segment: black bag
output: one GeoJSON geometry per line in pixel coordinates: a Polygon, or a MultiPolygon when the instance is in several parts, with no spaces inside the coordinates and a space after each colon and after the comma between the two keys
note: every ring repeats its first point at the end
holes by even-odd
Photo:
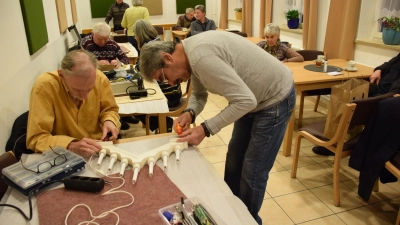
{"type": "Polygon", "coordinates": [[[15,121],[13,125],[10,137],[7,142],[5,148],[6,152],[12,150],[17,160],[19,160],[22,154],[30,154],[35,153],[31,150],[26,148],[26,140],[27,126],[29,111],[28,111],[19,116],[15,121]]]}
{"type": "Polygon", "coordinates": [[[181,100],[182,94],[181,85],[172,86],[166,83],[158,83],[162,91],[168,100],[168,106],[169,108],[178,106],[180,103],[180,98],[181,100]]]}

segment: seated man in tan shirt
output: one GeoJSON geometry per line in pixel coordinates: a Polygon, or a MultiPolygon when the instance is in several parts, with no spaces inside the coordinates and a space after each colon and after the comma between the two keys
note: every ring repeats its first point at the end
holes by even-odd
{"type": "Polygon", "coordinates": [[[96,69],[98,61],[93,54],[84,50],[76,50],[67,54],[63,59],[61,63],[61,67],[58,71],[48,72],[40,75],[34,84],[31,92],[27,133],[27,148],[34,150],[36,152],[43,152],[55,146],[60,146],[85,157],[90,156],[101,151],[101,146],[96,142],[99,140],[116,140],[119,133],[120,123],[119,121],[118,108],[111,90],[110,83],[106,76],[100,71],[96,69]]]}

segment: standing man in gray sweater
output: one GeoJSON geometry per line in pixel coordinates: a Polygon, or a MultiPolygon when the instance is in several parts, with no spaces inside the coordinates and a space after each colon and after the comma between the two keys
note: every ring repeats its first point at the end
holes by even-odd
{"type": "Polygon", "coordinates": [[[295,104],[295,91],[293,82],[292,73],[285,65],[256,45],[240,36],[229,32],[215,31],[208,31],[185,40],[180,44],[173,42],[156,42],[148,43],[142,48],[140,66],[143,77],[148,80],[168,81],[169,84],[174,85],[192,79],[193,89],[188,106],[184,113],[174,121],[174,129],[178,123],[184,130],[178,141],[187,141],[193,145],[197,145],[206,137],[217,134],[222,128],[234,122],[234,127],[228,149],[226,160],[224,179],[234,194],[243,201],[252,215],[258,223],[263,224],[258,214],[262,205],[269,173],[272,167],[282,142],[287,125],[295,104]],[[190,129],[190,124],[194,122],[195,118],[203,109],[207,101],[208,91],[223,96],[229,101],[229,105],[216,116],[205,121],[199,126],[190,129]]]}

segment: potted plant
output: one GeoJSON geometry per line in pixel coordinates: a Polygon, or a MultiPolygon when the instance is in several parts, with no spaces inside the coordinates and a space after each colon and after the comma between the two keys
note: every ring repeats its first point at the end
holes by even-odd
{"type": "Polygon", "coordinates": [[[236,20],[242,20],[242,8],[235,8],[234,10],[235,12],[236,20]]]}
{"type": "Polygon", "coordinates": [[[400,19],[399,17],[391,16],[390,18],[388,17],[383,17],[378,20],[378,21],[380,25],[380,29],[382,32],[382,39],[385,44],[390,45],[396,45],[400,44],[400,19]]]}
{"type": "Polygon", "coordinates": [[[299,26],[299,14],[298,10],[289,10],[286,14],[287,24],[290,30],[291,29],[297,29],[299,26]]]}

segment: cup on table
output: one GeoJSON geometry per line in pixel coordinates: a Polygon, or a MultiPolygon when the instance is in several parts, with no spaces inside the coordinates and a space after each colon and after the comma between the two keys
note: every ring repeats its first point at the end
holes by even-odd
{"type": "Polygon", "coordinates": [[[347,64],[346,70],[352,71],[356,69],[355,68],[356,62],[355,62],[351,60],[351,62],[350,60],[347,64]]]}
{"type": "Polygon", "coordinates": [[[324,55],[318,55],[316,60],[315,63],[316,67],[321,67],[323,65],[325,57],[324,59],[324,55]]]}

